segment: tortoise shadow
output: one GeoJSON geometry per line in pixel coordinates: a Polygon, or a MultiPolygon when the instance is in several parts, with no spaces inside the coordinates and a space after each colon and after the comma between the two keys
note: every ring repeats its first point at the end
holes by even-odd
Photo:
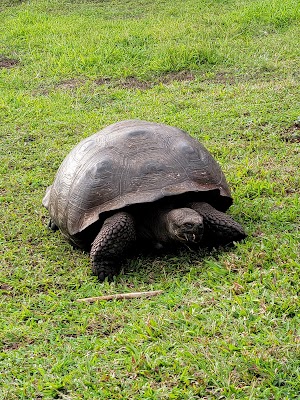
{"type": "Polygon", "coordinates": [[[222,255],[229,252],[234,248],[234,244],[228,244],[230,245],[215,247],[208,247],[195,248],[181,247],[173,250],[155,251],[144,251],[132,256],[125,261],[120,274],[115,278],[117,283],[125,282],[129,283],[136,280],[145,284],[151,284],[179,278],[184,276],[190,274],[192,270],[199,269],[199,274],[205,267],[206,261],[211,260],[217,262],[222,255]]]}

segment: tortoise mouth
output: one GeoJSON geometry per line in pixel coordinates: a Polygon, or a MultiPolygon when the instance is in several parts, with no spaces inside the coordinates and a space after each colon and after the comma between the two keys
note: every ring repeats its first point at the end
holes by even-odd
{"type": "Polygon", "coordinates": [[[194,234],[184,234],[185,239],[187,242],[198,243],[201,241],[202,235],[201,233],[201,235],[193,233],[194,234]]]}
{"type": "Polygon", "coordinates": [[[203,234],[203,229],[198,229],[197,231],[191,232],[184,232],[176,231],[175,234],[175,238],[179,241],[183,243],[193,243],[197,244],[202,240],[203,234]]]}
{"type": "Polygon", "coordinates": [[[185,207],[181,208],[175,209],[168,211],[167,216],[167,229],[171,238],[176,241],[179,241],[185,243],[198,243],[202,239],[204,226],[203,225],[203,217],[198,214],[195,210],[185,207]]]}
{"type": "Polygon", "coordinates": [[[177,226],[173,231],[173,237],[174,239],[184,243],[197,243],[201,242],[203,235],[203,231],[204,229],[202,224],[186,224],[181,226],[177,226]]]}

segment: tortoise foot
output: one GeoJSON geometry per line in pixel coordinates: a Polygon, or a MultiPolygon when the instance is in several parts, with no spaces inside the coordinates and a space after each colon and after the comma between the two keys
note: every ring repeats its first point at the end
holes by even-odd
{"type": "Polygon", "coordinates": [[[120,270],[120,268],[116,268],[115,263],[107,260],[101,260],[98,264],[96,259],[93,265],[93,262],[92,264],[92,268],[94,272],[95,275],[97,275],[99,282],[103,282],[107,278],[108,282],[112,282],[113,281],[113,277],[119,274],[120,270]]]}

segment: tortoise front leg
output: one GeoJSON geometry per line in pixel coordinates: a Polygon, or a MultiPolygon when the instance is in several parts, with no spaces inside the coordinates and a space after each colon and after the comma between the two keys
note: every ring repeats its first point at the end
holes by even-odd
{"type": "Polygon", "coordinates": [[[104,281],[106,277],[111,281],[114,275],[117,275],[120,271],[121,264],[125,255],[136,239],[136,235],[134,221],[131,215],[126,212],[119,212],[106,219],[99,233],[92,244],[90,255],[93,273],[98,276],[99,281],[104,281]]]}
{"type": "Polygon", "coordinates": [[[56,231],[60,229],[58,227],[54,222],[50,217],[47,227],[53,231],[56,231]]]}
{"type": "Polygon", "coordinates": [[[238,223],[230,216],[216,209],[209,204],[204,202],[194,202],[187,205],[196,211],[203,216],[204,224],[204,235],[203,235],[205,244],[214,246],[217,245],[225,245],[233,242],[242,240],[247,236],[242,226],[238,223]]]}

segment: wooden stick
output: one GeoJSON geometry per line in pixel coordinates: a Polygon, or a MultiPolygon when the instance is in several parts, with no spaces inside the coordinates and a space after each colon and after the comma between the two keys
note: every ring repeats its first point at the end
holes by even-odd
{"type": "Polygon", "coordinates": [[[105,300],[107,301],[115,299],[128,299],[135,298],[148,297],[152,297],[160,294],[164,291],[162,290],[157,290],[157,291],[137,292],[126,293],[107,295],[87,298],[77,299],[77,302],[86,302],[91,303],[97,301],[105,300]]]}

